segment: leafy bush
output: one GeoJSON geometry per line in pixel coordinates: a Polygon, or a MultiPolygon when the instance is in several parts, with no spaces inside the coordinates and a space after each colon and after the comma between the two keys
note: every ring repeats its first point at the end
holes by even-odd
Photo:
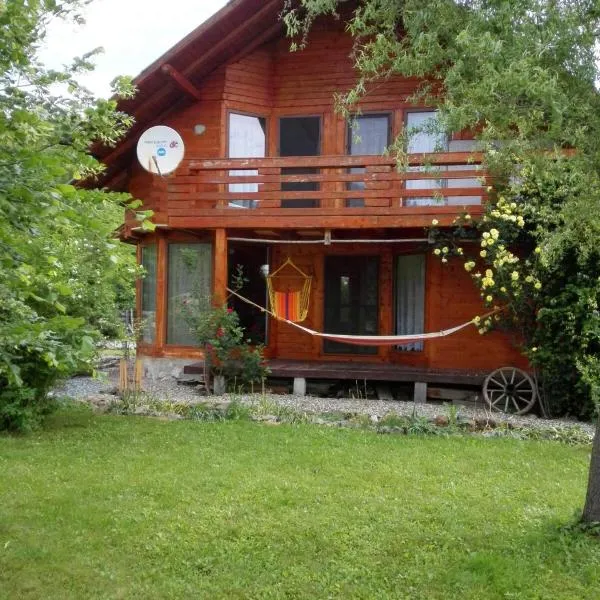
{"type": "Polygon", "coordinates": [[[268,371],[263,356],[263,345],[253,346],[245,339],[244,330],[240,323],[238,313],[225,305],[208,307],[203,303],[187,306],[186,317],[199,344],[204,348],[205,357],[213,374],[224,376],[230,384],[235,383],[236,388],[260,383],[266,378],[268,371]]]}
{"type": "MultiPolygon", "coordinates": [[[[77,83],[76,75],[92,68],[90,57],[76,60],[62,71],[45,71],[36,55],[49,22],[53,17],[76,18],[79,2],[1,2],[0,7],[0,116],[0,317],[0,429],[22,430],[36,426],[53,405],[46,395],[57,380],[80,370],[93,356],[93,338],[101,332],[115,332],[117,320],[117,305],[131,303],[136,269],[132,250],[114,240],[114,231],[122,222],[124,208],[131,198],[123,194],[111,194],[68,183],[92,178],[104,169],[88,152],[95,140],[112,145],[126,132],[132,121],[127,115],[118,111],[116,100],[97,99],[77,83]],[[56,82],[71,93],[66,97],[56,96],[56,82]]],[[[131,96],[132,87],[120,80],[113,91],[131,96]]]]}
{"type": "Polygon", "coordinates": [[[465,268],[471,275],[485,305],[490,310],[502,307],[502,311],[484,318],[474,317],[481,334],[498,327],[514,332],[523,352],[540,375],[542,395],[551,415],[571,415],[586,419],[593,417],[595,408],[590,378],[582,367],[600,352],[600,223],[597,218],[597,208],[600,204],[600,179],[581,176],[581,166],[573,159],[567,161],[557,158],[535,157],[521,160],[519,178],[502,188],[486,207],[485,217],[475,225],[466,215],[453,230],[436,230],[434,234],[437,238],[434,253],[446,263],[451,255],[462,258],[465,268]],[[466,238],[479,239],[480,245],[475,256],[471,250],[474,244],[463,244],[466,238]]]}

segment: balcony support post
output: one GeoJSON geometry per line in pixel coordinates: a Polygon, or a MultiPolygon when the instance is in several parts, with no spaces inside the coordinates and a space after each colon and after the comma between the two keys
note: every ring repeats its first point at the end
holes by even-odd
{"type": "Polygon", "coordinates": [[[156,304],[156,322],[155,345],[162,351],[166,343],[167,323],[167,307],[168,257],[168,244],[164,233],[158,232],[157,255],[156,304]]]}
{"type": "Polygon", "coordinates": [[[228,246],[226,228],[215,229],[214,250],[214,300],[217,305],[223,304],[227,298],[228,272],[228,246]]]}

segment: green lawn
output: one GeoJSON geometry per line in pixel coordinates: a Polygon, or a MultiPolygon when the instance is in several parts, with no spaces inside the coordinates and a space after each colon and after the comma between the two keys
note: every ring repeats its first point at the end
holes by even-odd
{"type": "Polygon", "coordinates": [[[0,598],[28,599],[157,598],[258,598],[557,599],[600,599],[600,542],[582,534],[560,532],[583,504],[589,449],[555,443],[461,437],[411,437],[378,435],[372,432],[301,425],[266,426],[243,422],[202,423],[189,421],[173,422],[127,417],[98,417],[72,412],[55,419],[52,429],[23,438],[0,437],[0,598]]]}

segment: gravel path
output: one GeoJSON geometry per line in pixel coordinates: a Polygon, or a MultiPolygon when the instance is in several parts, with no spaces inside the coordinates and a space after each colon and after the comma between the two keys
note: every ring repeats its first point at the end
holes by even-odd
{"type": "MultiPolygon", "coordinates": [[[[338,412],[364,414],[380,418],[389,412],[407,416],[415,414],[431,418],[438,416],[448,416],[449,406],[430,403],[416,405],[412,402],[395,400],[391,401],[378,400],[321,398],[316,397],[268,394],[264,396],[259,394],[251,395],[229,395],[225,397],[213,397],[200,395],[193,386],[178,384],[174,378],[146,381],[143,390],[157,399],[193,404],[213,401],[234,400],[253,405],[266,401],[275,403],[281,406],[302,412],[319,413],[338,412]]],[[[498,422],[502,421],[511,423],[516,426],[548,428],[563,428],[577,425],[592,436],[595,429],[592,424],[568,419],[543,419],[531,414],[522,416],[508,415],[501,413],[491,413],[482,406],[481,408],[457,406],[458,415],[464,419],[481,419],[492,418],[498,422]]],[[[82,400],[88,397],[114,391],[116,374],[112,371],[103,381],[87,377],[77,377],[69,380],[54,392],[60,395],[82,400]]]]}

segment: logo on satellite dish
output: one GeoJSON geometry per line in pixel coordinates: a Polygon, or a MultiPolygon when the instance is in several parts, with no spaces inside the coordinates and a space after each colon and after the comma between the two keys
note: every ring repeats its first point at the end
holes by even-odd
{"type": "Polygon", "coordinates": [[[143,168],[152,174],[164,175],[168,174],[176,170],[184,157],[185,149],[183,141],[178,132],[166,126],[154,126],[145,131],[139,138],[137,146],[137,158],[143,168]]]}

